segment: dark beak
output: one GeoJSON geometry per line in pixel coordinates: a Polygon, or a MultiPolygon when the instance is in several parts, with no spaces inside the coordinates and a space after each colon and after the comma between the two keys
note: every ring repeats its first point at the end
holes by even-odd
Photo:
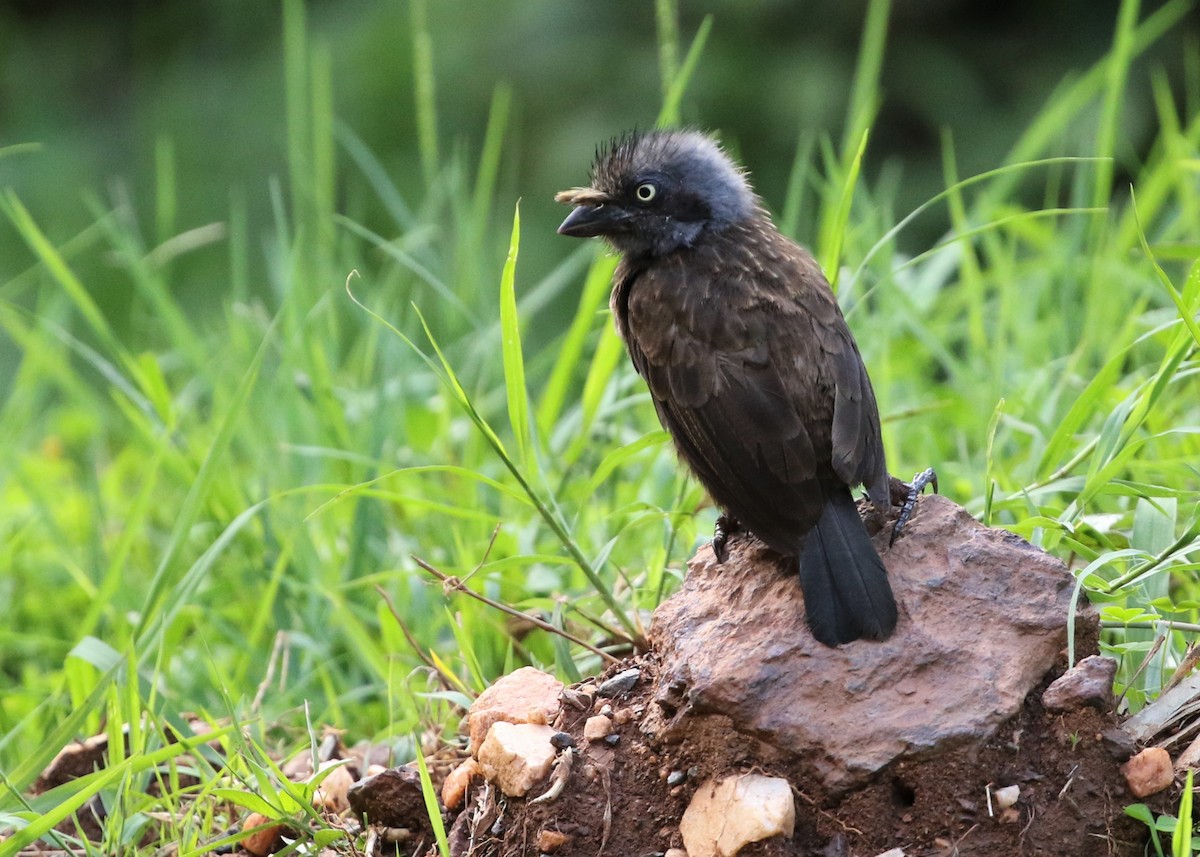
{"type": "Polygon", "coordinates": [[[617,232],[620,224],[626,219],[626,215],[619,207],[608,204],[581,204],[573,210],[558,228],[557,232],[565,236],[586,238],[617,232]]]}

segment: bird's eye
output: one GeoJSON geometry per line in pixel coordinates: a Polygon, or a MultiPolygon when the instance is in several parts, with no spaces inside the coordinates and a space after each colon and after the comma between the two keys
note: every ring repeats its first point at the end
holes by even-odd
{"type": "Polygon", "coordinates": [[[653,201],[658,196],[658,189],[657,185],[651,182],[646,182],[637,186],[635,190],[636,199],[643,204],[653,201]]]}

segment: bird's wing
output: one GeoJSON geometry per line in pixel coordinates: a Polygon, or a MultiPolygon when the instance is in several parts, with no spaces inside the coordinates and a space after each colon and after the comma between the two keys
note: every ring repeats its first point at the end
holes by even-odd
{"type": "Polygon", "coordinates": [[[835,474],[848,485],[865,484],[873,502],[880,503],[888,497],[886,471],[877,403],[862,359],[847,327],[839,312],[838,323],[828,330],[829,360],[835,391],[831,443],[831,459],[835,474]]]}
{"type": "Polygon", "coordinates": [[[796,538],[818,521],[824,501],[820,484],[817,445],[827,449],[832,414],[832,398],[827,391],[805,396],[798,389],[818,390],[817,361],[805,358],[814,336],[795,327],[811,323],[798,305],[727,295],[718,301],[710,290],[689,282],[687,268],[656,266],[642,273],[631,289],[625,333],[635,365],[646,380],[660,417],[685,459],[718,502],[766,542],[782,552],[793,552],[796,538]]]}
{"type": "Polygon", "coordinates": [[[787,276],[807,281],[810,287],[788,290],[803,316],[811,324],[814,341],[819,344],[820,354],[814,356],[822,387],[833,391],[833,408],[829,432],[831,465],[836,476],[848,486],[865,485],[873,502],[880,504],[888,502],[887,475],[877,404],[864,362],[834,295],[815,260],[801,248],[791,245],[793,252],[784,255],[785,266],[792,269],[787,276]]]}

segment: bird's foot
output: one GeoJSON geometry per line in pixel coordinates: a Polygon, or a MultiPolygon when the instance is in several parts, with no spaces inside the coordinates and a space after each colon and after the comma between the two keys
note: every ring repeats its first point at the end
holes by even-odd
{"type": "Polygon", "coordinates": [[[889,547],[894,544],[901,531],[913,513],[918,497],[922,494],[927,485],[932,485],[934,493],[938,493],[938,485],[937,474],[933,468],[927,468],[914,476],[908,488],[908,493],[902,504],[900,513],[893,527],[891,536],[889,540],[889,547]]]}
{"type": "Polygon", "coordinates": [[[743,530],[741,524],[736,518],[726,514],[721,514],[716,521],[711,545],[718,564],[723,564],[728,558],[728,540],[730,536],[743,530]]]}

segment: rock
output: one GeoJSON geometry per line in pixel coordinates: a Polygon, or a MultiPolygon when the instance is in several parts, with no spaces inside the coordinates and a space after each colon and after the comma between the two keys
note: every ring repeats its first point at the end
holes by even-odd
{"type": "Polygon", "coordinates": [[[997,789],[992,793],[992,797],[995,809],[1003,811],[1015,805],[1020,795],[1020,788],[1017,784],[997,789]]]}
{"type": "Polygon", "coordinates": [[[1174,770],[1168,751],[1158,747],[1149,747],[1134,756],[1120,768],[1125,777],[1128,787],[1135,797],[1142,798],[1160,792],[1173,784],[1174,770]]]}
{"type": "Polygon", "coordinates": [[[807,772],[836,793],[866,782],[873,773],[900,758],[920,758],[943,746],[981,745],[1011,716],[1056,660],[1066,640],[1066,618],[1074,580],[1061,562],[1007,531],[987,528],[947,499],[935,495],[923,497],[902,536],[889,550],[890,525],[874,535],[901,610],[897,630],[887,642],[859,641],[832,650],[815,641],[805,624],[803,600],[795,574],[784,569],[776,556],[750,535],[732,538],[728,561],[718,566],[707,545],[693,558],[682,589],[656,609],[651,630],[652,644],[662,662],[654,697],[676,724],[689,715],[728,715],[735,729],[804,759],[807,772]]]}
{"type": "Polygon", "coordinates": [[[86,776],[106,766],[109,737],[107,733],[102,733],[81,741],[68,744],[59,752],[37,779],[32,790],[35,796],[79,777],[86,776]]]}
{"type": "Polygon", "coordinates": [[[557,753],[550,739],[557,733],[552,727],[536,724],[514,724],[500,720],[492,726],[479,749],[477,756],[484,777],[495,784],[509,797],[520,797],[526,795],[532,787],[549,774],[557,753]]]}
{"type": "Polygon", "coordinates": [[[685,850],[676,848],[672,848],[665,851],[664,857],[690,857],[685,850]]]}
{"type": "Polygon", "coordinates": [[[255,812],[249,814],[244,821],[242,827],[243,831],[262,827],[241,840],[241,848],[254,857],[265,857],[283,847],[282,834],[285,826],[279,824],[270,825],[271,820],[266,816],[260,813],[255,812]]]}
{"type": "Polygon", "coordinates": [[[418,770],[413,766],[405,766],[388,769],[358,782],[351,786],[347,794],[350,807],[357,815],[365,817],[368,823],[381,825],[385,827],[431,831],[418,770]]]}
{"type": "Polygon", "coordinates": [[[355,782],[354,776],[349,769],[346,763],[339,760],[331,760],[321,765],[322,772],[335,765],[337,766],[327,773],[314,793],[313,800],[314,806],[337,814],[349,809],[348,792],[355,782]]]}
{"type": "Polygon", "coordinates": [[[636,668],[630,668],[619,673],[601,683],[596,691],[596,695],[600,697],[614,698],[631,690],[640,677],[640,670],[636,668]]]}
{"type": "Polygon", "coordinates": [[[710,780],[701,785],[692,798],[679,826],[688,857],[733,857],[747,844],[778,836],[791,836],[794,830],[795,806],[790,784],[785,779],[754,774],[743,774],[718,781],[710,780]]]}
{"type": "Polygon", "coordinates": [[[443,805],[449,810],[457,809],[463,802],[471,779],[481,773],[480,766],[474,758],[468,758],[453,769],[443,782],[441,793],[443,805]]]}
{"type": "Polygon", "coordinates": [[[1119,726],[1113,726],[1101,732],[1101,739],[1105,748],[1116,761],[1124,761],[1130,758],[1136,751],[1136,743],[1130,734],[1119,726]]]}
{"type": "Polygon", "coordinates": [[[546,724],[553,718],[559,707],[564,685],[552,676],[533,667],[523,667],[501,678],[481,694],[472,705],[468,714],[468,722],[471,752],[475,753],[483,742],[492,724],[501,721],[516,724],[527,723],[546,724]]]}
{"type": "Polygon", "coordinates": [[[561,832],[547,829],[544,829],[538,833],[537,842],[537,847],[539,852],[546,854],[552,854],[556,852],[566,844],[571,841],[571,837],[561,832]]]}
{"type": "Polygon", "coordinates": [[[1111,658],[1095,655],[1082,659],[1048,687],[1041,699],[1046,710],[1059,712],[1075,710],[1089,705],[1104,711],[1113,704],[1112,687],[1118,664],[1111,658]]]}
{"type": "Polygon", "coordinates": [[[584,730],[584,738],[590,741],[602,740],[612,733],[613,724],[609,717],[602,715],[595,715],[590,717],[585,721],[584,730]]]}

